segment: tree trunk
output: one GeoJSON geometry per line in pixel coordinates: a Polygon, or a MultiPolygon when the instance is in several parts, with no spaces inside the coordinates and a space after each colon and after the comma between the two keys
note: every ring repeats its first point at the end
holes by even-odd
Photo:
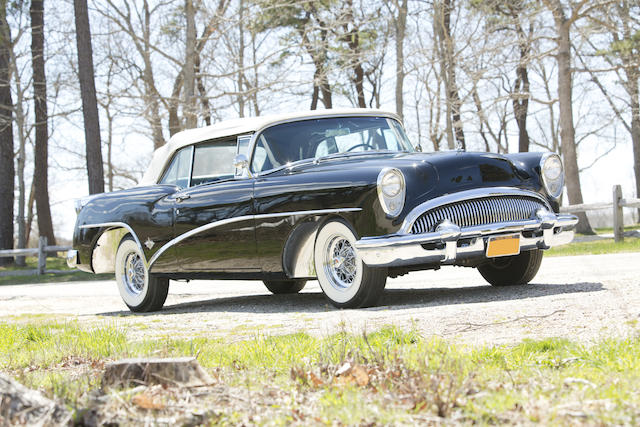
{"type": "Polygon", "coordinates": [[[144,0],[143,5],[143,14],[144,18],[143,31],[143,43],[140,52],[143,57],[144,66],[143,73],[143,78],[145,85],[145,99],[150,111],[146,118],[151,126],[154,148],[157,149],[166,143],[162,131],[162,124],[160,114],[160,96],[156,88],[151,59],[151,43],[150,39],[151,35],[151,14],[148,1],[144,0]]]}
{"type": "Polygon", "coordinates": [[[403,120],[403,88],[405,75],[404,66],[404,42],[406,30],[406,23],[408,11],[408,0],[397,1],[396,7],[398,15],[394,21],[395,33],[396,62],[395,66],[396,72],[395,90],[396,112],[403,120]]]}
{"type": "MultiPolygon", "coordinates": [[[[12,116],[13,106],[10,82],[10,68],[12,43],[10,29],[6,17],[6,1],[0,5],[0,249],[13,249],[14,233],[14,187],[15,183],[14,162],[14,148],[12,116]]],[[[13,264],[13,258],[3,257],[0,260],[0,266],[13,264]]]]}
{"type": "Polygon", "coordinates": [[[352,65],[353,76],[352,80],[355,87],[358,107],[362,108],[366,108],[364,89],[364,71],[362,66],[359,39],[359,35],[357,30],[354,30],[347,33],[348,46],[349,46],[352,65]]]}
{"type": "MultiPolygon", "coordinates": [[[[558,35],[558,50],[557,54],[558,70],[558,94],[559,98],[561,147],[564,158],[567,191],[570,204],[583,204],[575,140],[575,131],[573,122],[572,101],[572,84],[570,26],[572,22],[562,18],[556,18],[556,23],[558,35]]],[[[576,229],[579,233],[594,234],[585,212],[578,214],[580,221],[576,229]]]]}
{"type": "Polygon", "coordinates": [[[243,0],[239,0],[238,38],[239,43],[238,50],[237,75],[237,99],[239,115],[241,117],[245,117],[245,96],[244,92],[245,80],[245,49],[244,26],[244,4],[243,0]]]}
{"type": "Polygon", "coordinates": [[[195,105],[195,63],[196,41],[195,12],[192,0],[185,0],[186,36],[185,62],[184,67],[184,98],[185,96],[184,112],[186,128],[195,128],[197,125],[197,117],[195,105]]]}
{"type": "MultiPolygon", "coordinates": [[[[15,111],[15,118],[18,129],[19,146],[17,164],[18,194],[18,216],[16,221],[18,228],[18,237],[17,248],[27,248],[27,236],[25,218],[26,189],[25,180],[26,150],[25,117],[23,107],[24,98],[19,76],[18,76],[15,58],[12,52],[12,61],[14,68],[14,76],[16,84],[17,101],[15,111]]],[[[22,256],[15,257],[16,265],[25,267],[26,263],[26,258],[22,256]]]]}
{"type": "Polygon", "coordinates": [[[520,54],[519,62],[516,71],[516,81],[514,87],[516,94],[512,102],[515,119],[519,130],[519,152],[528,152],[530,143],[527,128],[527,123],[530,83],[529,83],[527,66],[529,59],[529,54],[530,48],[523,30],[518,23],[517,29],[520,54]]]}
{"type": "Polygon", "coordinates": [[[456,81],[456,67],[454,53],[454,45],[450,29],[451,12],[453,9],[453,0],[444,0],[435,8],[434,19],[434,24],[436,27],[436,36],[439,40],[439,47],[438,51],[439,55],[441,72],[445,86],[447,105],[447,136],[449,149],[455,148],[454,143],[454,139],[458,147],[464,150],[466,149],[466,145],[461,116],[461,102],[456,81]]]}
{"type": "MultiPolygon", "coordinates": [[[[640,97],[638,79],[640,76],[640,71],[635,67],[626,70],[628,87],[630,97],[631,111],[632,116],[631,123],[631,133],[633,156],[634,169],[636,193],[636,197],[640,199],[640,97]]],[[[640,224],[640,210],[638,210],[638,221],[640,224]]]]}
{"type": "Polygon", "coordinates": [[[91,35],[87,4],[87,0],[74,0],[74,4],[78,61],[78,69],[83,111],[86,147],[86,158],[89,190],[89,194],[104,193],[104,176],[99,118],[97,104],[92,53],[91,35]]]}
{"type": "Polygon", "coordinates": [[[34,173],[35,198],[38,222],[39,235],[46,237],[50,245],[56,245],[51,217],[48,188],[48,122],[46,84],[44,52],[44,0],[32,0],[30,9],[32,40],[31,47],[32,56],[34,99],[35,127],[35,149],[34,158],[35,162],[34,173]]]}

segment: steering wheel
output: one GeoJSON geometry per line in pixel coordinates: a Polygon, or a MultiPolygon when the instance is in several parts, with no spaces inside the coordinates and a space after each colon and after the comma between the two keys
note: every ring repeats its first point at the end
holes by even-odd
{"type": "Polygon", "coordinates": [[[371,145],[366,143],[361,143],[349,148],[346,152],[350,152],[354,150],[355,148],[362,147],[368,147],[373,150],[376,148],[371,145]]]}

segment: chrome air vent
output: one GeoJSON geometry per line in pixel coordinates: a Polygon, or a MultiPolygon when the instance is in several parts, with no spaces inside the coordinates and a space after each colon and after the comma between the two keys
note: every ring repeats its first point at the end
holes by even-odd
{"type": "Polygon", "coordinates": [[[446,218],[461,228],[504,222],[516,221],[529,219],[540,208],[549,209],[542,201],[533,197],[509,195],[507,196],[494,196],[460,201],[436,207],[420,215],[411,228],[411,234],[420,234],[434,231],[437,225],[446,218]]]}

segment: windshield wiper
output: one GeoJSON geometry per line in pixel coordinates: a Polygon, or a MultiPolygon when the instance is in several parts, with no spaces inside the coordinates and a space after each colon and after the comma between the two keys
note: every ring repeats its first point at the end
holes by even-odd
{"type": "Polygon", "coordinates": [[[362,156],[374,154],[385,154],[397,152],[390,150],[368,150],[366,151],[350,152],[346,152],[336,153],[328,155],[317,157],[313,160],[313,163],[316,164],[320,163],[321,161],[332,160],[337,158],[362,156]]]}

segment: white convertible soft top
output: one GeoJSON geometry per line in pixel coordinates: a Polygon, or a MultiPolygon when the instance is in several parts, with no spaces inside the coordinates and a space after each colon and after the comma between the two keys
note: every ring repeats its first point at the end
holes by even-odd
{"type": "Polygon", "coordinates": [[[293,113],[226,120],[210,126],[186,130],[176,134],[163,146],[154,151],[152,159],[139,185],[148,185],[157,183],[167,163],[176,151],[185,146],[204,141],[230,136],[254,133],[277,123],[315,118],[349,116],[377,116],[390,117],[399,120],[398,116],[392,113],[381,110],[350,108],[348,109],[339,109],[317,110],[293,113]]]}

